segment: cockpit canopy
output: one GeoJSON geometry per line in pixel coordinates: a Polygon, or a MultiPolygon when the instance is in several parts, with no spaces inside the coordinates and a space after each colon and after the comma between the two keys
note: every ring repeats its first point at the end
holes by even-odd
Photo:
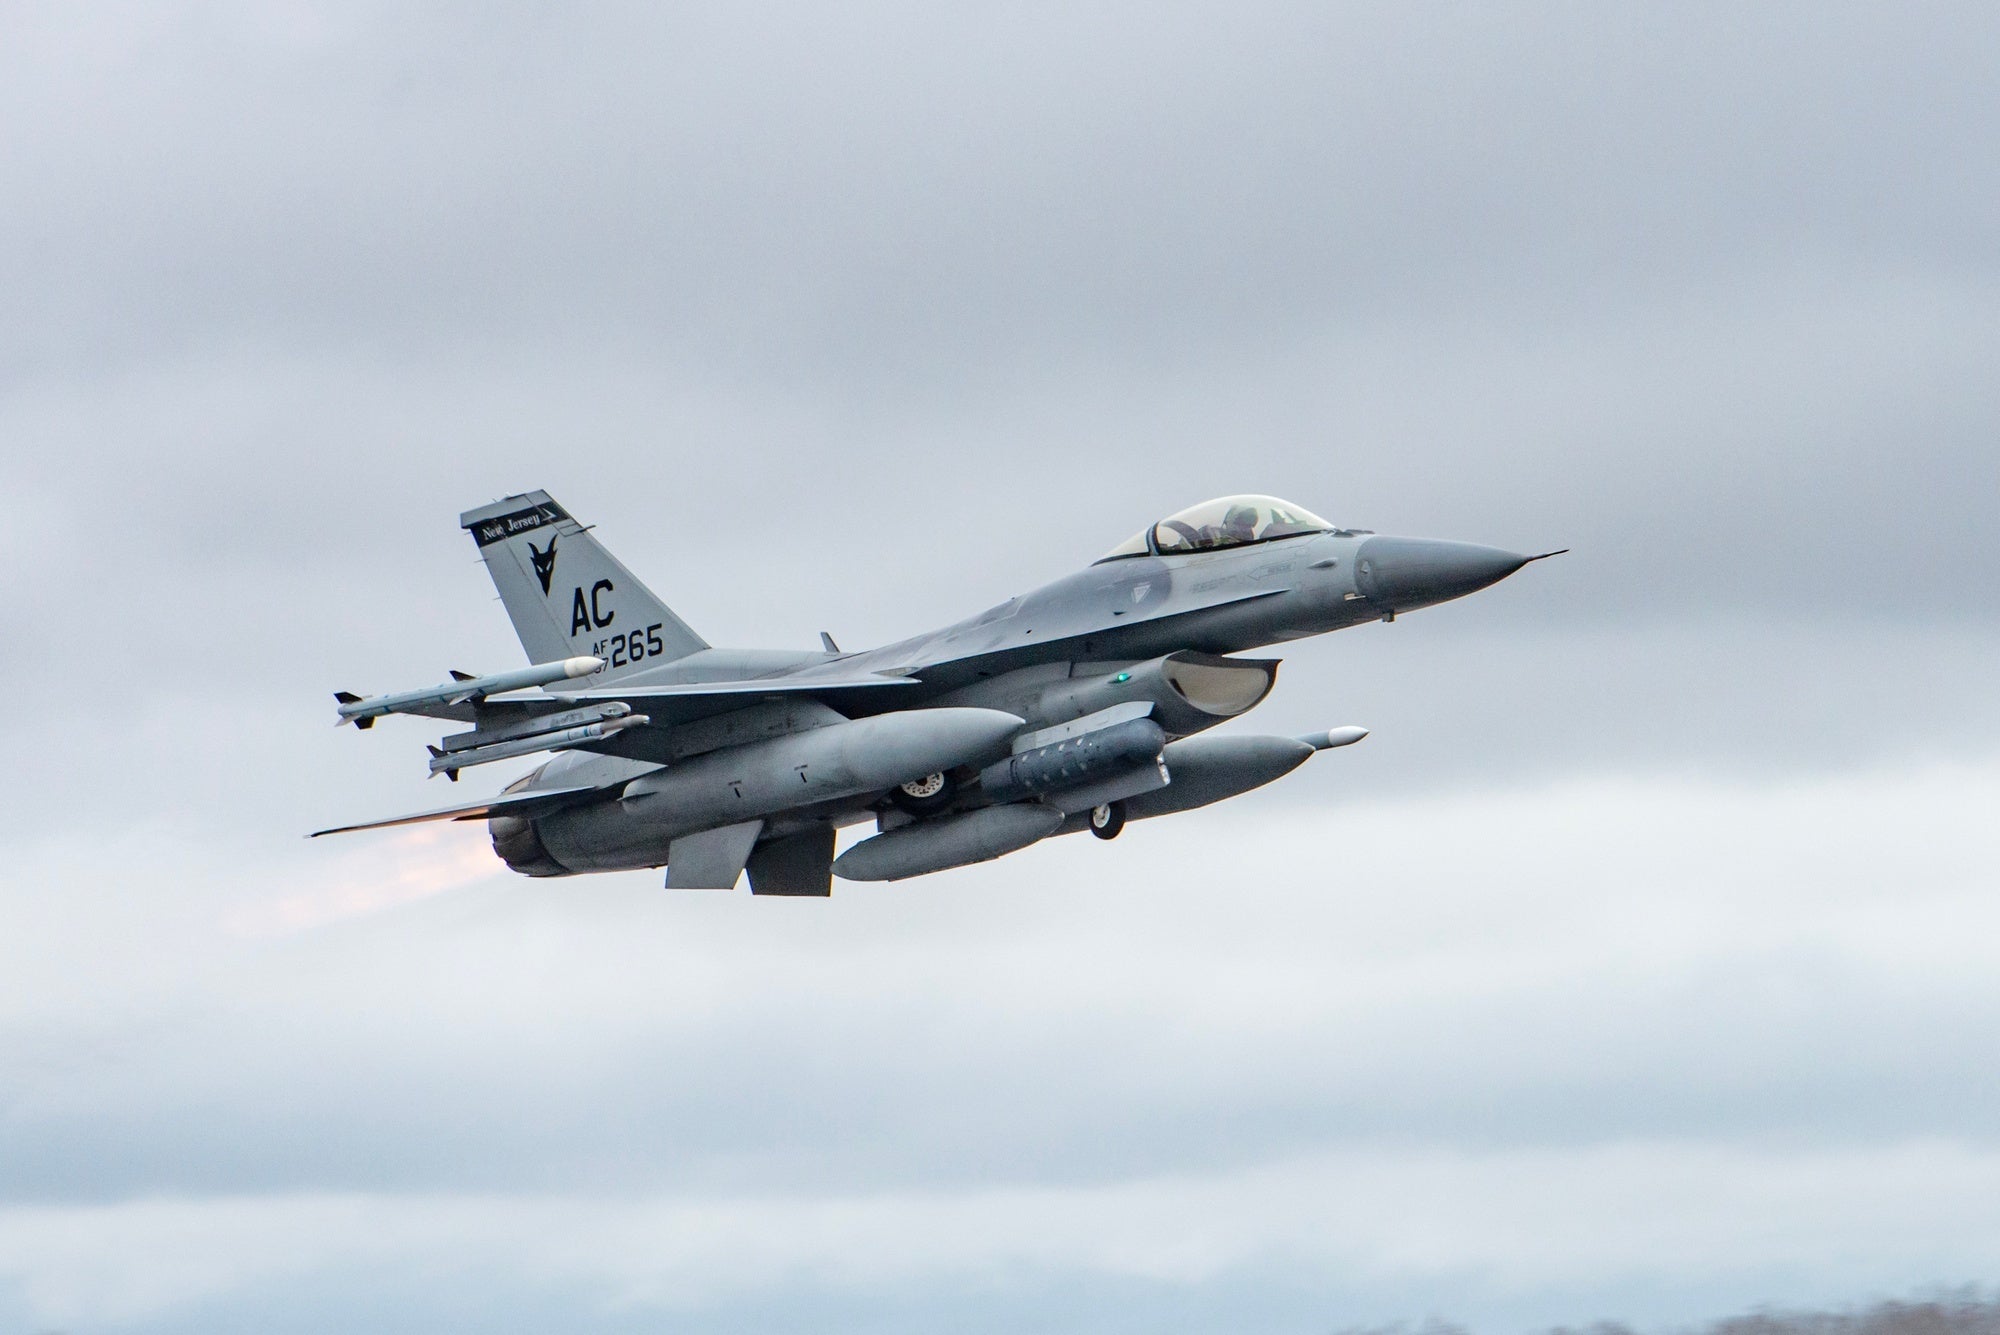
{"type": "Polygon", "coordinates": [[[1135,535],[1106,554],[1100,561],[1153,554],[1176,555],[1271,541],[1294,536],[1332,531],[1336,526],[1306,510],[1275,497],[1260,495],[1240,495],[1214,499],[1184,510],[1135,535]]]}

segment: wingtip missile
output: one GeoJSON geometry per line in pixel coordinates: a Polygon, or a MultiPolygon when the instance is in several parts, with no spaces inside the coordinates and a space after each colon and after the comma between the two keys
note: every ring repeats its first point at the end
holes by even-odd
{"type": "Polygon", "coordinates": [[[342,722],[354,722],[357,727],[367,727],[374,718],[425,704],[455,703],[590,675],[606,665],[603,659],[592,656],[579,656],[486,676],[465,676],[454,671],[454,680],[428,688],[365,698],[337,691],[337,711],[342,722]]]}

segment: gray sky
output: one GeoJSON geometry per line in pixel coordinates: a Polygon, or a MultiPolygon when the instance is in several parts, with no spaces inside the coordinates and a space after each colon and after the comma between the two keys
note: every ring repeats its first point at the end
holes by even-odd
{"type": "Polygon", "coordinates": [[[1591,1318],[1683,1322],[1758,1301],[1835,1302],[2000,1274],[1999,1031],[2000,575],[1998,19],[1990,6],[1046,7],[978,17],[932,7],[282,6],[0,9],[0,431],[10,503],[0,530],[0,677],[14,694],[0,854],[0,1326],[40,1329],[1324,1330],[1438,1313],[1495,1332],[1591,1318]],[[1227,808],[818,904],[661,892],[650,873],[531,884],[500,869],[476,826],[304,843],[305,829],[439,803],[413,722],[336,734],[327,698],[520,661],[456,512],[537,485],[555,493],[712,642],[862,646],[925,629],[1067,572],[1162,513],[1221,492],[1273,491],[1352,525],[1572,553],[1467,602],[1295,647],[1253,731],[1366,722],[1375,736],[1227,808]]]}

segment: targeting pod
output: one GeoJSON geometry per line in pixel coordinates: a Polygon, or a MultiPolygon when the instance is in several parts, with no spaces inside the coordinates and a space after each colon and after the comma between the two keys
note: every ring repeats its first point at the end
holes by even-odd
{"type": "Polygon", "coordinates": [[[980,774],[980,788],[995,804],[1002,804],[1076,787],[1139,767],[1158,765],[1165,742],[1164,730],[1149,718],[1136,718],[1018,753],[986,767],[980,774]]]}

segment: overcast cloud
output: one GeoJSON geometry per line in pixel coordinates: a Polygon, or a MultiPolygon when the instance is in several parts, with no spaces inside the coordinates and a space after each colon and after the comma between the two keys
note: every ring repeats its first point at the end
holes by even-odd
{"type": "Polygon", "coordinates": [[[978,15],[933,7],[389,6],[0,6],[0,676],[16,707],[0,799],[0,1327],[28,1329],[1325,1330],[1439,1314],[1492,1333],[1595,1319],[1686,1322],[1759,1302],[1834,1303],[2000,1276],[2000,702],[2000,257],[2000,19],[1989,5],[1052,6],[978,15]],[[456,513],[537,485],[555,493],[711,642],[772,647],[880,643],[972,612],[1085,563],[1161,513],[1228,491],[1273,491],[1351,525],[1571,553],[1466,602],[1296,646],[1251,731],[1365,722],[1376,735],[1236,804],[895,887],[840,886],[829,903],[661,891],[652,873],[530,883],[503,870],[475,826],[303,842],[304,830],[444,802],[422,775],[419,724],[332,730],[329,691],[390,689],[521,660],[456,513]]]}

